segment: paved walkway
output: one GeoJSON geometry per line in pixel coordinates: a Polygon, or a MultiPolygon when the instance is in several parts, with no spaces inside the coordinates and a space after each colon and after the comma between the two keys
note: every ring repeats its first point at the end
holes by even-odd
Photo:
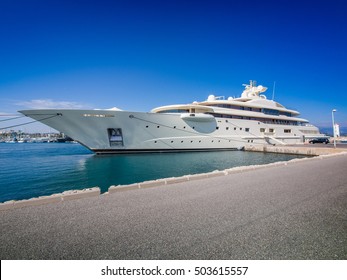
{"type": "Polygon", "coordinates": [[[130,190],[107,195],[52,204],[28,207],[0,212],[0,259],[7,259],[347,259],[347,155],[295,162],[285,165],[274,166],[223,176],[145,189],[130,190]]]}

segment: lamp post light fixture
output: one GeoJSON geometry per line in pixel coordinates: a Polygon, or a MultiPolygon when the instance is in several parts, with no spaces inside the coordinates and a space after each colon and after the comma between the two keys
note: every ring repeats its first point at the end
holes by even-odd
{"type": "Polygon", "coordinates": [[[332,119],[333,129],[334,143],[334,148],[336,148],[336,133],[335,126],[334,117],[334,113],[338,110],[334,109],[332,111],[332,119]]]}

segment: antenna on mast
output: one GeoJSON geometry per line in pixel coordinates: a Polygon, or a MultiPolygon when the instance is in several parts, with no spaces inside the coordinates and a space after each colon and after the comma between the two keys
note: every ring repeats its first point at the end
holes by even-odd
{"type": "Polygon", "coordinates": [[[273,91],[272,100],[274,100],[275,92],[275,87],[276,83],[274,80],[273,91]]]}

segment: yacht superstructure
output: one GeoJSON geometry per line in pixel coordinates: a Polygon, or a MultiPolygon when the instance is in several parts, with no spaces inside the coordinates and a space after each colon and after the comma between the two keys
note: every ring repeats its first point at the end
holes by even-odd
{"type": "Polygon", "coordinates": [[[149,112],[134,112],[118,110],[91,110],[57,109],[24,110],[20,112],[27,116],[39,121],[69,136],[96,153],[128,153],[151,152],[198,151],[239,149],[248,144],[256,145],[263,144],[279,145],[302,143],[308,139],[325,136],[319,133],[318,127],[310,125],[308,121],[299,117],[299,112],[285,108],[284,106],[272,100],[268,100],[263,93],[268,89],[260,85],[258,87],[253,80],[245,88],[240,98],[223,98],[210,95],[206,101],[158,107],[149,112]]]}

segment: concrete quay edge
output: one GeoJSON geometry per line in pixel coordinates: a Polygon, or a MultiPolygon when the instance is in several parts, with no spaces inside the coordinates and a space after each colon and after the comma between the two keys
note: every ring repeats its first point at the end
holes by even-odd
{"type": "MultiPolygon", "coordinates": [[[[142,189],[162,186],[179,183],[182,183],[193,180],[198,180],[220,176],[225,176],[238,173],[275,166],[294,164],[298,162],[316,160],[320,160],[331,157],[340,156],[347,156],[347,150],[340,150],[333,153],[327,153],[317,156],[304,158],[294,159],[287,161],[283,161],[260,165],[239,166],[227,169],[221,171],[217,170],[206,173],[186,175],[179,177],[173,177],[155,180],[146,181],[127,185],[113,185],[109,187],[108,192],[102,194],[103,195],[109,195],[120,192],[138,189],[142,189]]],[[[61,193],[27,199],[25,200],[12,200],[0,203],[0,211],[10,210],[30,206],[34,206],[52,203],[57,203],[77,199],[97,196],[101,195],[100,187],[94,187],[92,188],[88,188],[81,190],[73,190],[65,191],[61,193]]],[[[305,154],[309,156],[313,154],[305,154]]]]}
{"type": "Polygon", "coordinates": [[[99,196],[100,194],[100,187],[94,187],[92,188],[88,188],[80,190],[73,190],[65,191],[62,193],[53,194],[48,196],[43,196],[22,200],[12,200],[0,203],[0,211],[10,210],[30,206],[36,206],[46,204],[55,203],[59,203],[65,201],[90,197],[99,196]]]}
{"type": "Polygon", "coordinates": [[[252,170],[265,168],[273,166],[276,166],[292,164],[298,162],[322,159],[335,156],[343,155],[347,155],[347,151],[342,151],[334,153],[321,155],[319,156],[295,159],[287,161],[283,161],[266,164],[260,165],[254,165],[234,167],[229,169],[221,170],[223,171],[217,170],[206,173],[194,174],[186,175],[179,177],[174,177],[155,180],[145,181],[140,183],[136,183],[128,185],[112,185],[105,194],[106,195],[129,190],[149,188],[154,187],[163,186],[171,184],[182,183],[193,180],[198,180],[220,176],[224,176],[236,173],[245,172],[252,170]]]}
{"type": "Polygon", "coordinates": [[[278,153],[289,154],[309,156],[319,156],[339,153],[342,152],[347,152],[347,148],[345,149],[341,149],[343,148],[336,149],[329,147],[324,147],[302,146],[298,146],[292,145],[288,146],[284,145],[284,146],[261,145],[260,145],[247,145],[244,147],[244,151],[257,152],[278,153]]]}

